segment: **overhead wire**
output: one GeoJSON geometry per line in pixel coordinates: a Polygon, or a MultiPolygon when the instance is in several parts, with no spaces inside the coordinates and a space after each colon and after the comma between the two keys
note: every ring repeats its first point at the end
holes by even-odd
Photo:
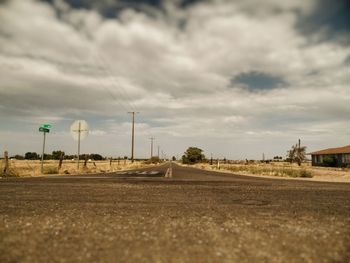
{"type": "MultiPolygon", "coordinates": [[[[97,76],[93,75],[92,76],[108,94],[109,96],[123,108],[123,110],[127,111],[130,109],[130,105],[127,100],[126,102],[122,100],[121,100],[112,92],[108,86],[113,84],[107,82],[108,81],[106,77],[102,77],[100,73],[98,72],[97,71],[97,76]]],[[[93,55],[92,49],[93,50],[94,49],[93,45],[89,44],[88,44],[86,39],[83,39],[86,37],[79,35],[83,38],[82,40],[84,44],[85,47],[87,47],[89,53],[93,55]]],[[[99,65],[97,65],[99,69],[100,69],[106,73],[105,75],[108,75],[110,78],[110,73],[108,73],[104,65],[101,62],[97,61],[99,65]]],[[[71,48],[71,50],[76,59],[81,62],[81,58],[77,55],[76,50],[75,50],[71,48]]],[[[121,94],[117,88],[116,91],[120,94],[121,96],[121,94]]]]}

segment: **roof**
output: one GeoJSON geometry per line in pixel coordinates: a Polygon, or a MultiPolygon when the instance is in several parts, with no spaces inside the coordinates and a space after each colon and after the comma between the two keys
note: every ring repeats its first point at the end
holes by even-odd
{"type": "Polygon", "coordinates": [[[350,145],[346,146],[337,148],[331,148],[314,152],[310,153],[312,155],[318,155],[335,154],[350,154],[350,145]]]}

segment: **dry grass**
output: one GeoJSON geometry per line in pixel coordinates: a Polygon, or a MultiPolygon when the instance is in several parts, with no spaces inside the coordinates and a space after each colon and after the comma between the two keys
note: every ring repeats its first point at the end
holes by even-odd
{"type": "MultiPolygon", "coordinates": [[[[78,170],[76,161],[64,160],[61,169],[58,169],[58,161],[52,160],[44,161],[44,174],[68,174],[91,173],[98,173],[111,172],[130,169],[136,169],[143,168],[147,166],[144,162],[138,161],[132,163],[128,160],[113,161],[111,164],[109,160],[103,161],[91,161],[87,162],[87,166],[84,168],[84,161],[81,161],[79,171],[78,170]]],[[[9,171],[7,175],[3,175],[3,159],[0,162],[0,176],[36,176],[41,175],[41,162],[38,160],[9,160],[9,171]]]]}
{"type": "Polygon", "coordinates": [[[339,179],[339,181],[350,181],[350,169],[339,168],[319,167],[312,167],[310,163],[303,163],[300,167],[296,164],[292,164],[284,162],[273,162],[268,164],[264,163],[254,163],[244,164],[240,163],[232,164],[220,164],[220,168],[216,165],[202,164],[196,164],[195,166],[202,169],[213,170],[218,170],[230,172],[240,174],[253,175],[274,176],[283,177],[306,178],[310,178],[323,179],[326,181],[335,181],[335,179],[339,179]]]}

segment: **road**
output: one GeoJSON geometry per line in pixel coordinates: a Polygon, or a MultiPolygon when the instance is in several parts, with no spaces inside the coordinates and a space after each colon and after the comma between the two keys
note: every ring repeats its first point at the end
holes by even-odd
{"type": "Polygon", "coordinates": [[[0,262],[266,262],[350,262],[350,184],[316,182],[259,178],[223,174],[178,166],[174,164],[172,178],[163,177],[169,164],[158,167],[129,172],[99,175],[59,176],[36,178],[24,178],[0,179],[0,262]]]}

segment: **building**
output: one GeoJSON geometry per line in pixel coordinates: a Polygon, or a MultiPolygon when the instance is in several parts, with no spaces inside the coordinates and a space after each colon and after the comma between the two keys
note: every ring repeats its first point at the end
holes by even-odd
{"type": "Polygon", "coordinates": [[[314,166],[318,166],[339,167],[350,167],[350,145],[338,148],[331,148],[311,153],[310,154],[312,157],[312,165],[314,166]]]}

